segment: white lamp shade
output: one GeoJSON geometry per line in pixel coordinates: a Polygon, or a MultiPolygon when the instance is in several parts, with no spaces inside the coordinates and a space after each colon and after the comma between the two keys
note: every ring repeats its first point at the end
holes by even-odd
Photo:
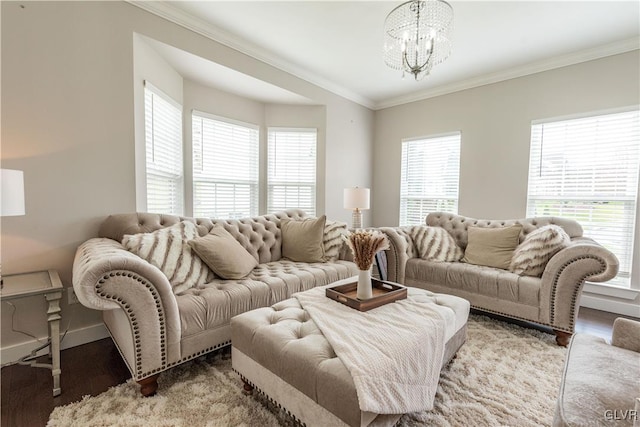
{"type": "Polygon", "coordinates": [[[360,188],[356,187],[354,188],[344,188],[344,196],[343,200],[345,209],[370,209],[370,188],[360,188]]]}
{"type": "Polygon", "coordinates": [[[0,206],[1,216],[16,216],[25,215],[24,186],[23,171],[5,169],[1,169],[1,204],[0,206]]]}

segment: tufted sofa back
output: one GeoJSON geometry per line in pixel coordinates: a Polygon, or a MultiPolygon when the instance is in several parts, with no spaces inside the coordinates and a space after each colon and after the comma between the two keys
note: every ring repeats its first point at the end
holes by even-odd
{"type": "Polygon", "coordinates": [[[580,224],[574,220],[570,219],[555,217],[539,217],[522,219],[500,220],[483,220],[442,212],[429,213],[426,219],[427,226],[438,226],[444,228],[453,236],[457,243],[462,249],[466,248],[468,240],[468,235],[467,231],[469,226],[493,228],[508,226],[515,224],[521,224],[523,227],[519,237],[521,243],[525,236],[532,231],[538,228],[550,224],[561,226],[571,238],[582,237],[583,230],[580,224]]]}
{"type": "Polygon", "coordinates": [[[121,242],[124,235],[129,234],[148,233],[163,228],[171,226],[181,221],[189,221],[196,224],[200,236],[206,235],[216,225],[221,225],[250,253],[261,263],[276,261],[281,258],[281,248],[282,240],[280,226],[281,220],[287,218],[297,220],[307,217],[306,213],[301,210],[292,209],[272,214],[235,220],[227,219],[216,219],[183,217],[171,215],[146,213],[131,213],[110,215],[102,224],[99,231],[99,236],[112,239],[121,242]]]}

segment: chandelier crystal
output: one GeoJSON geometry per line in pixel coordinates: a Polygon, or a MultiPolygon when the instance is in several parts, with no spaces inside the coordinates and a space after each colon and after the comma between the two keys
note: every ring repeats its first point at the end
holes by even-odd
{"type": "Polygon", "coordinates": [[[418,80],[429,74],[433,66],[437,65],[447,59],[451,50],[451,40],[450,36],[453,19],[453,10],[450,4],[443,0],[412,0],[398,6],[390,12],[385,21],[384,30],[385,34],[383,58],[386,64],[393,69],[402,70],[403,74],[410,73],[418,80]]]}

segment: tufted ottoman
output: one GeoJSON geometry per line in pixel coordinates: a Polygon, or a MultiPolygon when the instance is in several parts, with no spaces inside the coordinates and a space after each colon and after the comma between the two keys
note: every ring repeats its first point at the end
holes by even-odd
{"type": "MultiPolygon", "coordinates": [[[[330,344],[296,298],[290,298],[267,308],[261,308],[232,317],[231,324],[233,369],[239,373],[245,383],[244,387],[247,392],[257,389],[286,409],[293,417],[310,426],[365,426],[372,423],[376,425],[393,425],[401,415],[381,415],[360,410],[355,385],[348,370],[334,352],[330,344]]],[[[445,336],[445,349],[442,367],[450,361],[466,339],[466,325],[470,306],[468,301],[455,296],[429,293],[437,304],[448,307],[455,313],[455,326],[445,336]]]]}

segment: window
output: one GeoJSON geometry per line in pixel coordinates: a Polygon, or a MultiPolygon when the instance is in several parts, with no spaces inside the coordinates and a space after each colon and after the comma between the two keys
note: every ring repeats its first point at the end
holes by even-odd
{"type": "Polygon", "coordinates": [[[293,208],[301,209],[310,215],[315,216],[316,208],[316,153],[317,133],[316,129],[295,129],[269,128],[268,133],[268,191],[267,198],[268,212],[272,213],[286,209],[293,208]]]}
{"type": "Polygon", "coordinates": [[[442,136],[408,140],[403,140],[402,145],[401,186],[400,195],[400,226],[423,224],[428,213],[438,211],[457,213],[458,204],[459,172],[461,133],[457,133],[442,136]]]}
{"type": "Polygon", "coordinates": [[[259,127],[252,125],[228,120],[194,111],[192,117],[193,159],[193,203],[195,217],[221,218],[240,218],[258,215],[259,147],[259,127]]]}
{"type": "Polygon", "coordinates": [[[146,176],[147,212],[183,215],[183,167],[182,144],[182,107],[149,83],[145,81],[145,129],[146,151],[146,176]]]}
{"type": "Polygon", "coordinates": [[[575,219],[583,226],[585,236],[591,237],[610,250],[618,257],[620,264],[618,277],[608,283],[630,287],[631,260],[632,260],[640,162],[640,111],[625,112],[558,121],[533,123],[532,128],[527,209],[527,216],[561,216],[575,219]]]}

